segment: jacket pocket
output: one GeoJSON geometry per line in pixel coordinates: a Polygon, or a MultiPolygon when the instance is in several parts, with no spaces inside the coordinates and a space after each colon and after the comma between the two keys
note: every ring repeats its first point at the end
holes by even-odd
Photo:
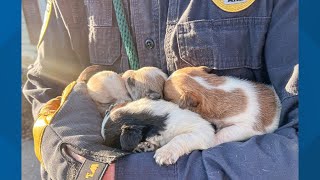
{"type": "Polygon", "coordinates": [[[120,33],[118,28],[113,21],[114,15],[113,11],[112,0],[86,0],[87,11],[87,15],[89,30],[89,47],[90,61],[92,64],[109,65],[113,65],[119,58],[121,54],[120,33]]]}
{"type": "Polygon", "coordinates": [[[241,17],[239,18],[235,18],[216,20],[204,20],[192,21],[178,24],[178,31],[177,35],[179,52],[182,63],[191,66],[205,65],[213,69],[224,70],[238,68],[260,69],[262,65],[264,44],[270,18],[266,17],[241,17]]]}
{"type": "Polygon", "coordinates": [[[120,35],[119,31],[117,27],[91,27],[93,26],[89,27],[89,44],[90,62],[93,64],[108,65],[112,65],[119,59],[120,55],[120,35]]]}

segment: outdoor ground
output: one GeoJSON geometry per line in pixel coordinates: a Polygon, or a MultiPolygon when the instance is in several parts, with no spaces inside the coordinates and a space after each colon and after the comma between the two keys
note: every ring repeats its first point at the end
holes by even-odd
{"type": "MultiPolygon", "coordinates": [[[[40,180],[40,166],[38,161],[35,156],[33,146],[32,130],[33,122],[33,118],[31,112],[31,106],[22,94],[21,100],[22,102],[22,166],[22,180],[40,180]]],[[[33,62],[31,61],[33,60],[24,58],[22,62],[23,62],[22,77],[22,87],[25,82],[26,78],[26,76],[25,78],[26,72],[26,66],[31,63],[33,62]]]]}

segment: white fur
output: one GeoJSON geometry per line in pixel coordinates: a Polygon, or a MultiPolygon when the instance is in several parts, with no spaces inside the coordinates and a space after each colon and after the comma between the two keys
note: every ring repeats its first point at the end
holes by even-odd
{"type": "Polygon", "coordinates": [[[194,77],[192,76],[188,76],[193,79],[199,84],[205,88],[209,90],[211,90],[215,88],[215,87],[210,84],[204,79],[203,78],[198,76],[194,77]]]}
{"type": "MultiPolygon", "coordinates": [[[[206,80],[199,76],[193,77],[189,76],[193,79],[200,85],[209,90],[218,89],[228,92],[231,92],[237,89],[242,89],[246,96],[248,100],[248,104],[245,106],[247,107],[245,111],[239,114],[216,121],[219,128],[224,127],[219,131],[217,132],[215,140],[215,145],[227,142],[245,140],[255,135],[260,135],[265,133],[263,132],[257,131],[253,128],[258,120],[258,116],[260,112],[260,105],[258,101],[258,95],[255,88],[254,84],[248,81],[238,79],[230,77],[226,77],[226,82],[218,86],[214,86],[208,83],[206,80]],[[231,126],[223,127],[224,124],[232,124],[231,126]],[[220,125],[219,122],[224,122],[220,125]]],[[[280,108],[278,108],[275,116],[273,120],[272,124],[267,127],[266,128],[267,133],[274,131],[278,126],[280,115],[280,108]]],[[[278,107],[280,107],[280,103],[278,99],[278,107]]],[[[276,98],[278,96],[275,94],[276,98]]]]}
{"type": "Polygon", "coordinates": [[[119,110],[124,111],[129,111],[133,113],[138,113],[144,111],[148,111],[154,113],[154,115],[163,116],[168,114],[168,117],[166,121],[166,126],[164,131],[160,132],[160,135],[152,137],[146,139],[146,141],[160,148],[156,151],[154,156],[155,160],[159,165],[166,164],[171,164],[175,163],[180,156],[187,154],[194,150],[200,150],[209,148],[214,146],[213,141],[215,134],[214,130],[210,123],[202,118],[197,114],[188,110],[184,110],[179,108],[176,104],[162,100],[153,101],[145,98],[132,102],[121,108],[115,110],[115,112],[119,110]]]}

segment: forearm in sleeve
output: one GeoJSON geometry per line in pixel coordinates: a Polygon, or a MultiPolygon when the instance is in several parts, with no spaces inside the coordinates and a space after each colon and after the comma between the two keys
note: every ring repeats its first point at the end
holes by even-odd
{"type": "Polygon", "coordinates": [[[55,97],[61,94],[66,85],[77,78],[82,68],[74,52],[71,47],[70,40],[68,33],[58,9],[53,3],[51,13],[50,15],[49,10],[50,6],[48,2],[46,17],[45,19],[49,21],[46,28],[46,23],[45,21],[43,26],[46,30],[42,40],[38,47],[38,53],[36,61],[28,68],[27,77],[27,81],[24,86],[23,92],[28,101],[32,104],[33,116],[36,118],[39,111],[43,104],[55,97]]]}

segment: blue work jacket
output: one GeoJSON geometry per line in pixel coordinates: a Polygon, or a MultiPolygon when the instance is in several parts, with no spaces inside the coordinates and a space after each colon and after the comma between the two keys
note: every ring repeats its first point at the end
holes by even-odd
{"type": "MultiPolygon", "coordinates": [[[[298,178],[298,77],[293,75],[294,68],[298,63],[298,0],[240,0],[236,1],[218,0],[123,0],[125,11],[137,50],[141,66],[155,66],[160,68],[169,75],[177,69],[188,66],[207,66],[213,69],[216,74],[236,77],[272,85],[275,89],[282,103],[282,109],[279,129],[272,133],[253,137],[244,142],[236,142],[226,143],[207,150],[193,152],[180,158],[175,165],[159,167],[153,160],[153,153],[142,153],[126,156],[116,161],[116,179],[215,179],[282,179],[294,180],[298,178]]],[[[33,112],[35,119],[41,107],[49,100],[60,95],[67,84],[76,79],[80,72],[86,67],[92,64],[104,65],[109,69],[120,73],[129,69],[127,56],[123,46],[111,0],[73,0],[67,1],[57,0],[48,6],[43,30],[39,42],[38,56],[36,62],[28,68],[28,80],[24,88],[24,94],[33,106],[33,112]]]]}

